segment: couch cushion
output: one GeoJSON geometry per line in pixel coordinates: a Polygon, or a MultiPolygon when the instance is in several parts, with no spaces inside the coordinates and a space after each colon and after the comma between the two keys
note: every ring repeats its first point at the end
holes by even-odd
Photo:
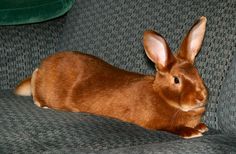
{"type": "MultiPolygon", "coordinates": [[[[0,91],[0,152],[3,153],[7,153],[10,151],[13,153],[23,153],[26,151],[29,153],[41,153],[46,151],[56,153],[60,151],[73,150],[77,152],[85,152],[98,151],[110,149],[155,143],[162,143],[171,141],[184,140],[176,136],[166,132],[147,130],[132,124],[113,119],[91,115],[86,113],[74,113],[57,111],[49,109],[41,109],[34,105],[31,97],[24,97],[16,96],[9,91],[0,91]]],[[[211,130],[207,135],[217,134],[218,132],[211,130]]]]}
{"type": "Polygon", "coordinates": [[[66,13],[71,7],[75,0],[24,0],[1,0],[0,3],[0,25],[8,25],[23,24],[30,23],[39,22],[51,19],[62,15],[66,13]]]}
{"type": "MultiPolygon", "coordinates": [[[[162,143],[156,143],[138,146],[129,147],[123,148],[112,149],[99,152],[99,154],[156,154],[163,153],[182,154],[186,153],[191,154],[204,154],[202,153],[209,154],[227,154],[236,153],[236,136],[227,136],[219,134],[220,135],[210,135],[199,138],[188,140],[178,140],[162,143]]],[[[70,148],[67,152],[72,151],[70,148]]]]}

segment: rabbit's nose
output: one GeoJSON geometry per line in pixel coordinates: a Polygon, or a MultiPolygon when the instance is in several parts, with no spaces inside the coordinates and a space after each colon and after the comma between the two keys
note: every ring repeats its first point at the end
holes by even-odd
{"type": "Polygon", "coordinates": [[[197,99],[196,101],[197,103],[198,108],[199,107],[204,106],[205,102],[204,104],[204,101],[200,100],[197,99]]]}
{"type": "Polygon", "coordinates": [[[201,103],[202,102],[204,101],[204,96],[203,95],[199,95],[197,98],[197,102],[201,103]]]}

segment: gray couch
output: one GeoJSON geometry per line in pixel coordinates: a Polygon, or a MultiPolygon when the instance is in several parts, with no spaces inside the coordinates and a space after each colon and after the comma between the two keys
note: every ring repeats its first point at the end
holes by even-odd
{"type": "Polygon", "coordinates": [[[130,153],[134,154],[159,153],[236,153],[236,50],[236,5],[235,0],[198,0],[192,1],[184,0],[180,1],[174,0],[170,1],[160,0],[78,0],[67,14],[59,18],[42,23],[16,26],[0,26],[0,33],[0,153],[130,153]],[[77,50],[94,55],[101,58],[115,66],[128,70],[148,74],[153,74],[154,66],[146,57],[141,43],[143,31],[147,29],[153,29],[164,35],[173,51],[177,49],[184,35],[195,19],[203,15],[208,18],[206,35],[202,49],[196,60],[196,65],[209,90],[209,98],[206,112],[202,120],[211,128],[203,137],[187,140],[166,132],[147,130],[132,124],[104,117],[97,116],[86,113],[72,113],[38,108],[34,105],[31,97],[21,97],[13,95],[12,90],[19,81],[31,74],[38,65],[41,59],[59,50],[77,50]]]}

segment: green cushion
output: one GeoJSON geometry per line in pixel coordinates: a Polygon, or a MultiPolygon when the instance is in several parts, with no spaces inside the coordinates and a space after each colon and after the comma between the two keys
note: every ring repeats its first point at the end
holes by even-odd
{"type": "Polygon", "coordinates": [[[39,22],[55,18],[64,14],[70,9],[75,1],[76,0],[0,0],[0,25],[11,25],[22,24],[39,22]]]}

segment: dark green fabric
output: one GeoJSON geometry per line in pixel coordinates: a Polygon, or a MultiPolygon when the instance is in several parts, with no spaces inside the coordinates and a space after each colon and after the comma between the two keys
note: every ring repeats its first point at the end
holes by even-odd
{"type": "Polygon", "coordinates": [[[0,25],[11,25],[22,24],[40,22],[54,18],[55,18],[64,14],[71,8],[75,0],[1,0],[0,3],[0,25]]]}

